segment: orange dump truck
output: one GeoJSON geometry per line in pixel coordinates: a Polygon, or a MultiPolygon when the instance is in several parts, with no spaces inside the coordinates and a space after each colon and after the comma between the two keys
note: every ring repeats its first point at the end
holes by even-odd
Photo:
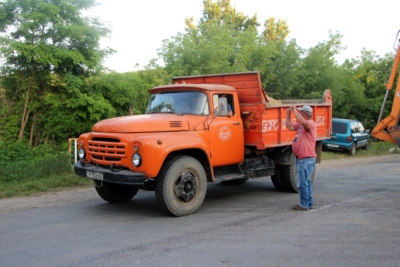
{"type": "Polygon", "coordinates": [[[105,200],[112,203],[130,201],[140,189],[147,190],[154,190],[158,203],[163,210],[175,216],[182,216],[197,212],[205,198],[208,182],[218,182],[230,184],[242,184],[249,179],[270,176],[275,187],[280,191],[297,192],[295,158],[291,150],[291,142],[296,133],[285,128],[286,110],[292,104],[300,106],[306,104],[313,108],[313,118],[317,124],[317,155],[321,150],[321,140],[330,138],[332,111],[332,100],[330,91],[326,90],[321,99],[311,100],[275,100],[268,97],[261,85],[259,72],[238,73],[179,77],[174,77],[172,84],[155,87],[149,90],[150,98],[145,114],[107,119],[95,124],[92,132],[80,135],[78,142],[78,152],[79,160],[74,166],[75,173],[80,176],[93,179],[96,191],[105,200]]]}

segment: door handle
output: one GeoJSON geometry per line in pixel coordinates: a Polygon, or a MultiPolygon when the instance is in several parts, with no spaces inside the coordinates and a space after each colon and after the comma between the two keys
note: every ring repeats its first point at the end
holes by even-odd
{"type": "Polygon", "coordinates": [[[240,122],[233,122],[233,125],[240,125],[240,122]]]}

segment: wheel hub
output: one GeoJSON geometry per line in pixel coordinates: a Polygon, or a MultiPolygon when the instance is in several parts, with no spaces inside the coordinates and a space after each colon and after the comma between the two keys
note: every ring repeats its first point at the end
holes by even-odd
{"type": "Polygon", "coordinates": [[[175,194],[175,195],[180,201],[184,202],[188,202],[192,200],[195,196],[197,192],[197,181],[195,176],[189,172],[183,172],[178,179],[174,190],[175,194]]]}

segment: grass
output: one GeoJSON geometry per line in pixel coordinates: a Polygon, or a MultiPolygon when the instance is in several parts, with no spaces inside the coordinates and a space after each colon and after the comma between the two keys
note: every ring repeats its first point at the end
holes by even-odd
{"type": "MultiPolygon", "coordinates": [[[[0,198],[7,198],[17,196],[26,196],[39,194],[51,191],[56,191],[62,189],[86,186],[92,185],[91,179],[79,177],[75,175],[72,169],[65,170],[58,174],[42,175],[37,174],[40,170],[35,173],[31,171],[29,173],[32,177],[24,178],[14,170],[15,176],[11,175],[8,179],[0,179],[0,198]]],[[[400,152],[395,145],[387,142],[380,141],[376,142],[371,142],[371,146],[369,150],[365,150],[361,148],[357,149],[355,156],[349,156],[346,152],[330,151],[322,151],[322,160],[329,159],[338,159],[350,157],[359,157],[377,156],[391,154],[400,154],[400,152]],[[393,150],[390,153],[389,150],[393,150]]],[[[54,162],[51,162],[52,169],[54,169],[54,162]]],[[[20,168],[20,165],[15,165],[14,168],[20,168]]],[[[31,168],[40,169],[40,167],[35,167],[31,166],[31,168]]],[[[40,173],[45,173],[45,170],[40,173]]],[[[12,171],[12,167],[9,171],[12,171]]]]}
{"type": "Polygon", "coordinates": [[[28,196],[42,193],[52,191],[56,191],[61,189],[79,187],[92,185],[93,183],[90,179],[79,177],[72,172],[57,175],[53,175],[46,177],[27,180],[15,182],[8,182],[0,180],[0,198],[7,198],[17,196],[28,196]]]}
{"type": "Polygon", "coordinates": [[[51,157],[45,157],[34,160],[18,160],[0,164],[0,198],[6,198],[16,196],[26,196],[67,188],[71,188],[81,186],[87,186],[93,183],[91,180],[86,178],[81,178],[74,174],[72,167],[69,161],[69,155],[62,154],[51,157]]]}

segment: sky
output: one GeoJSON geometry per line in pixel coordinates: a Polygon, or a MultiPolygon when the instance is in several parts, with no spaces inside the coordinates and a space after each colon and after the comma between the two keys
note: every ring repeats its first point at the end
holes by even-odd
{"type": "MultiPolygon", "coordinates": [[[[394,0],[338,0],[334,1],[314,0],[231,0],[231,5],[236,7],[236,11],[241,12],[250,17],[256,14],[259,22],[263,24],[265,20],[272,16],[276,19],[286,20],[291,32],[288,38],[295,39],[299,46],[307,49],[327,40],[329,36],[329,31],[338,32],[343,36],[342,45],[348,47],[336,58],[339,64],[345,60],[359,57],[363,48],[376,52],[380,57],[390,52],[395,52],[394,47],[396,36],[400,28],[400,0],[394,0]]],[[[118,51],[104,60],[104,66],[116,72],[127,72],[142,69],[152,59],[157,57],[157,49],[162,48],[162,40],[176,36],[178,32],[184,32],[184,20],[189,17],[193,17],[196,25],[202,14],[204,0],[96,0],[101,6],[93,8],[89,11],[89,15],[99,17],[102,22],[109,25],[111,32],[110,38],[102,39],[100,45],[103,47],[107,46],[118,51]],[[135,68],[136,63],[140,66],[135,68]]]]}

